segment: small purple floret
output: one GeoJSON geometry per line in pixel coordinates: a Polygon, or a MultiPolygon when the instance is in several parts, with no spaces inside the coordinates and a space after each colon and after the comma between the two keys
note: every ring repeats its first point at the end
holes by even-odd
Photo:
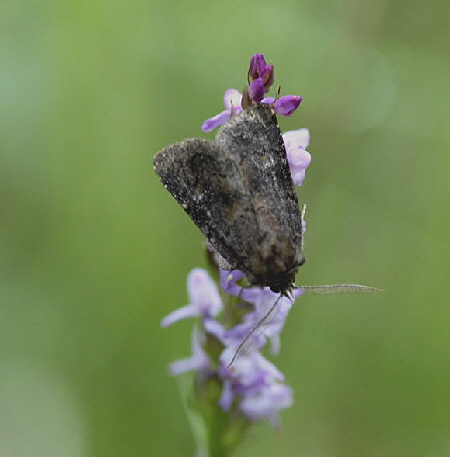
{"type": "Polygon", "coordinates": [[[263,54],[256,54],[251,57],[250,63],[249,74],[252,80],[254,80],[262,76],[266,69],[266,62],[265,58],[263,54]]]}
{"type": "Polygon", "coordinates": [[[260,420],[264,418],[268,419],[274,427],[280,426],[280,420],[278,414],[280,410],[291,407],[293,403],[293,397],[291,388],[281,383],[270,383],[258,392],[246,396],[242,401],[240,405],[241,411],[249,418],[254,421],[260,420]]]}
{"type": "Polygon", "coordinates": [[[230,367],[226,367],[227,360],[233,355],[234,348],[229,347],[225,349],[221,357],[222,366],[219,372],[224,379],[222,395],[219,401],[220,406],[227,412],[236,397],[239,399],[238,404],[239,409],[244,416],[253,421],[257,421],[266,418],[274,425],[278,425],[279,421],[278,415],[279,411],[292,405],[292,390],[283,383],[285,377],[274,365],[261,355],[260,351],[253,351],[238,357],[230,367]]]}
{"type": "Polygon", "coordinates": [[[282,97],[275,101],[274,106],[274,110],[276,114],[280,114],[287,117],[291,116],[296,109],[297,109],[300,104],[302,100],[301,96],[292,95],[288,95],[282,97]]]}
{"type": "Polygon", "coordinates": [[[311,161],[311,154],[305,149],[309,144],[309,130],[304,128],[293,131],[289,131],[283,134],[283,138],[286,150],[287,157],[293,181],[295,185],[300,186],[305,178],[305,172],[311,161]]]}
{"type": "Polygon", "coordinates": [[[204,337],[197,328],[194,328],[192,335],[192,350],[193,354],[191,357],[174,362],[170,364],[169,369],[170,374],[176,376],[189,371],[206,372],[211,365],[210,360],[206,353],[203,349],[202,345],[204,337]]]}
{"type": "Polygon", "coordinates": [[[248,95],[252,103],[259,103],[263,100],[265,91],[264,87],[264,83],[263,79],[259,78],[251,82],[248,89],[248,95]]]}
{"type": "Polygon", "coordinates": [[[229,89],[225,92],[224,97],[224,105],[227,110],[232,110],[235,112],[243,111],[242,110],[241,104],[242,100],[242,95],[238,90],[234,89],[229,89]]]}
{"type": "Polygon", "coordinates": [[[264,87],[264,92],[267,93],[270,89],[274,82],[274,65],[267,65],[264,56],[261,54],[256,54],[252,56],[250,63],[249,74],[250,79],[253,81],[260,79],[262,80],[264,87]]]}
{"type": "Polygon", "coordinates": [[[174,311],[164,318],[161,322],[161,327],[167,327],[180,320],[187,318],[201,316],[205,318],[215,317],[223,308],[222,302],[217,287],[205,270],[198,268],[192,270],[189,274],[187,283],[188,291],[191,301],[191,303],[174,311]]]}
{"type": "Polygon", "coordinates": [[[229,120],[231,115],[231,111],[229,110],[225,110],[213,117],[208,119],[203,123],[201,127],[202,131],[207,132],[214,130],[217,127],[224,124],[229,120]]]}
{"type": "Polygon", "coordinates": [[[201,127],[202,131],[207,132],[214,130],[217,127],[226,123],[230,118],[232,112],[237,113],[243,110],[241,105],[242,101],[242,94],[238,90],[234,89],[230,89],[225,92],[224,98],[224,102],[225,110],[213,117],[208,119],[203,123],[201,127]]]}
{"type": "MultiPolygon", "coordinates": [[[[220,356],[216,374],[222,382],[222,394],[218,405],[227,412],[236,401],[239,410],[248,420],[255,421],[266,418],[275,426],[278,422],[278,414],[280,410],[289,407],[292,403],[292,390],[284,384],[284,375],[260,353],[261,348],[270,340],[273,352],[278,352],[280,341],[279,336],[293,302],[286,297],[282,297],[268,288],[254,287],[244,288],[236,283],[245,276],[238,270],[230,271],[220,270],[220,284],[225,293],[240,298],[251,306],[251,310],[244,317],[242,322],[230,328],[226,329],[217,317],[222,309],[222,303],[216,286],[205,270],[193,269],[188,278],[188,288],[191,304],[181,308],[163,319],[162,324],[166,326],[180,319],[197,316],[201,317],[201,330],[194,329],[192,340],[192,356],[173,363],[169,366],[171,374],[177,375],[187,371],[195,371],[201,379],[208,377],[214,372],[213,365],[203,346],[208,339],[213,337],[220,341],[224,348],[220,356]],[[241,343],[260,322],[278,299],[277,306],[263,324],[254,331],[232,364],[230,363],[241,343]]],[[[296,288],[292,293],[296,298],[304,292],[296,288]]]]}

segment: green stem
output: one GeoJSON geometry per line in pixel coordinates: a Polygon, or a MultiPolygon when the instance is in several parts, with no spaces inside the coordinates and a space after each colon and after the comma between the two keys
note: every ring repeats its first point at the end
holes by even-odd
{"type": "Polygon", "coordinates": [[[250,425],[248,421],[238,414],[233,410],[226,412],[222,411],[218,403],[222,387],[219,379],[212,379],[208,381],[208,388],[210,396],[208,406],[205,410],[207,416],[204,416],[207,429],[207,446],[208,450],[207,457],[230,457],[236,447],[243,439],[248,426],[250,425]]]}
{"type": "Polygon", "coordinates": [[[212,378],[196,386],[200,391],[200,412],[202,416],[206,430],[206,442],[203,444],[206,449],[207,453],[205,457],[227,457],[230,455],[225,442],[224,437],[229,426],[229,419],[226,414],[222,411],[218,403],[221,393],[221,381],[217,378],[212,378]]]}

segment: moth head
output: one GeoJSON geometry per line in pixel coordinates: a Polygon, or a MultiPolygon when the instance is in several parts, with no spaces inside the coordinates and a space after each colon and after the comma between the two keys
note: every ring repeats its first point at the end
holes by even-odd
{"type": "Polygon", "coordinates": [[[270,289],[274,292],[283,294],[292,288],[295,280],[295,276],[297,272],[297,267],[295,269],[286,274],[271,278],[271,284],[269,284],[270,289]]]}
{"type": "Polygon", "coordinates": [[[293,288],[295,280],[296,275],[299,267],[305,263],[305,258],[302,254],[298,261],[297,265],[296,265],[285,272],[272,277],[271,281],[268,285],[273,292],[284,294],[288,291],[293,288]]]}

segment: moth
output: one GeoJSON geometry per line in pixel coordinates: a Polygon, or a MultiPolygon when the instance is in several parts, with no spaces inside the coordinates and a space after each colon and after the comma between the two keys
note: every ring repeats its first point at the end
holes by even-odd
{"type": "Polygon", "coordinates": [[[242,271],[250,285],[267,286],[273,291],[285,295],[292,289],[297,270],[305,261],[302,249],[302,215],[288,165],[284,144],[274,111],[269,104],[257,103],[232,116],[228,122],[220,127],[214,141],[198,138],[188,139],[168,146],[155,156],[153,162],[155,170],[164,185],[192,219],[222,260],[222,266],[226,269],[237,269],[242,271]]]}

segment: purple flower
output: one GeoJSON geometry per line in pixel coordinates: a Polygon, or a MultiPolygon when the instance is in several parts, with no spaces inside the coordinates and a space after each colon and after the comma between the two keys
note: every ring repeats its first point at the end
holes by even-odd
{"type": "MultiPolygon", "coordinates": [[[[219,406],[227,412],[234,403],[242,415],[251,421],[255,421],[266,418],[275,426],[278,422],[278,412],[292,404],[292,390],[283,384],[284,375],[260,353],[260,349],[270,340],[273,353],[278,352],[280,345],[279,335],[292,305],[291,300],[273,292],[268,288],[255,287],[243,288],[236,283],[244,277],[242,272],[220,270],[220,281],[223,291],[236,301],[243,301],[250,305],[251,309],[244,317],[242,321],[237,323],[230,328],[226,328],[218,317],[223,305],[216,286],[204,269],[193,269],[188,278],[188,288],[191,304],[183,307],[163,319],[162,325],[167,326],[183,318],[197,316],[201,317],[201,329],[194,328],[192,340],[192,356],[170,364],[170,371],[174,376],[189,371],[195,371],[199,380],[211,378],[215,372],[222,385],[222,394],[219,400],[219,406]],[[223,347],[216,362],[212,362],[205,345],[213,338],[223,347]],[[240,349],[241,343],[250,335],[244,347],[240,349]],[[264,317],[266,321],[258,327],[264,317]],[[267,315],[276,302],[275,308],[267,315]]],[[[303,293],[299,288],[293,291],[295,298],[303,293]]]]}
{"type": "Polygon", "coordinates": [[[276,114],[280,114],[287,117],[290,117],[300,104],[302,100],[302,97],[294,95],[287,95],[289,96],[284,96],[280,98],[274,102],[273,108],[276,114]]]}
{"type": "Polygon", "coordinates": [[[274,82],[274,65],[267,65],[265,58],[262,54],[254,54],[251,59],[248,75],[249,79],[249,86],[244,89],[244,95],[240,94],[236,89],[230,89],[225,92],[224,100],[225,110],[218,114],[206,120],[202,125],[201,129],[206,132],[211,131],[217,127],[226,123],[230,118],[233,112],[236,113],[253,104],[264,103],[273,105],[274,113],[286,116],[291,116],[293,112],[297,109],[303,99],[299,96],[291,95],[281,97],[277,100],[273,97],[264,97],[274,82]]]}
{"type": "MultiPolygon", "coordinates": [[[[249,342],[249,346],[262,347],[269,338],[271,345],[271,351],[274,355],[279,352],[280,346],[279,336],[281,332],[288,314],[291,308],[293,303],[289,298],[281,296],[277,293],[272,292],[269,287],[260,287],[242,288],[236,284],[244,275],[241,271],[236,270],[232,272],[221,270],[221,287],[229,294],[238,297],[247,302],[253,305],[253,311],[246,314],[242,323],[237,325],[226,332],[223,338],[228,345],[239,345],[243,340],[258,324],[267,314],[276,302],[276,307],[260,326],[252,335],[249,342]]],[[[295,289],[292,293],[295,299],[304,293],[302,289],[295,289]]]]}
{"type": "Polygon", "coordinates": [[[305,172],[311,161],[311,154],[305,149],[309,144],[309,130],[305,128],[286,132],[282,135],[285,147],[293,181],[295,185],[300,186],[305,178],[305,172]]]}
{"type": "Polygon", "coordinates": [[[161,322],[161,327],[167,327],[180,320],[190,317],[202,316],[204,319],[214,317],[223,309],[222,302],[217,287],[205,270],[197,268],[192,270],[189,274],[187,282],[188,293],[192,303],[176,310],[164,318],[161,322]]]}
{"type": "Polygon", "coordinates": [[[200,373],[208,371],[211,365],[210,360],[206,353],[203,349],[202,344],[204,344],[204,335],[195,327],[192,334],[192,356],[188,358],[176,361],[170,364],[169,371],[171,374],[176,376],[188,371],[196,371],[200,373]]]}
{"type": "Polygon", "coordinates": [[[240,409],[246,417],[254,421],[266,418],[270,421],[273,426],[279,426],[280,422],[278,412],[283,409],[289,408],[293,403],[291,388],[282,383],[272,382],[259,391],[245,397],[240,404],[240,409]]]}
{"type": "Polygon", "coordinates": [[[202,131],[207,132],[214,130],[217,127],[226,123],[230,118],[232,112],[237,113],[243,110],[241,105],[242,101],[242,94],[238,90],[234,89],[230,89],[225,92],[224,98],[224,102],[225,110],[218,114],[208,119],[203,123],[201,127],[202,131]]]}
{"type": "Polygon", "coordinates": [[[252,80],[259,78],[265,73],[266,69],[266,61],[264,55],[259,53],[254,55],[253,55],[250,61],[249,75],[252,80]]]}
{"type": "MultiPolygon", "coordinates": [[[[302,97],[293,95],[284,96],[277,100],[273,97],[264,97],[263,83],[261,79],[257,79],[252,82],[247,90],[246,95],[249,103],[263,103],[273,105],[274,113],[289,117],[296,110],[302,101],[302,97]]],[[[205,120],[201,127],[202,131],[207,132],[211,131],[221,125],[225,124],[230,119],[232,112],[237,113],[243,110],[242,105],[242,94],[235,89],[230,89],[225,92],[224,99],[225,110],[209,119],[205,120]]]]}
{"type": "Polygon", "coordinates": [[[263,100],[265,91],[264,90],[264,81],[260,78],[253,80],[248,89],[248,96],[251,102],[255,103],[259,103],[263,100]]]}
{"type": "Polygon", "coordinates": [[[249,72],[249,78],[253,81],[260,79],[263,84],[264,88],[264,93],[268,92],[273,84],[274,80],[274,65],[267,65],[264,56],[261,54],[256,54],[251,57],[249,72]]]}
{"type": "Polygon", "coordinates": [[[219,373],[223,380],[223,389],[219,403],[224,411],[228,411],[233,403],[237,399],[238,408],[244,416],[253,421],[260,420],[266,418],[274,425],[279,425],[278,412],[292,405],[292,392],[290,388],[283,384],[284,375],[257,350],[251,352],[238,357],[232,365],[228,367],[228,362],[233,355],[235,347],[228,347],[222,353],[220,359],[222,364],[219,373]]]}

